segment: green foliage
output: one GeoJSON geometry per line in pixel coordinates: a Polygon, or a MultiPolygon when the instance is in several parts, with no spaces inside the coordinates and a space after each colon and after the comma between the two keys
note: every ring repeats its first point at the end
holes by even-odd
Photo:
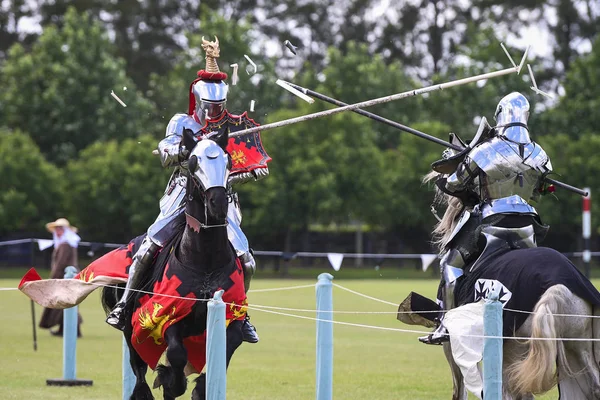
{"type": "MultiPolygon", "coordinates": [[[[375,145],[374,133],[369,127],[368,120],[353,114],[338,114],[327,119],[319,119],[263,134],[263,144],[273,159],[270,165],[271,175],[263,181],[243,186],[240,190],[247,220],[254,228],[266,234],[275,234],[289,229],[306,229],[310,223],[346,223],[350,221],[375,222],[382,213],[383,204],[376,199],[383,189],[380,172],[383,166],[382,155],[375,145]]],[[[297,110],[282,110],[272,115],[273,120],[287,119],[298,114],[314,111],[314,107],[304,104],[297,110]]]]}
{"type": "MultiPolygon", "coordinates": [[[[431,214],[429,205],[433,202],[433,191],[432,184],[423,183],[423,178],[431,169],[431,163],[441,158],[443,148],[438,145],[408,134],[401,134],[400,144],[397,148],[386,152],[386,163],[384,171],[388,191],[387,208],[392,211],[389,218],[384,221],[388,227],[409,229],[432,225],[436,222],[431,214]]],[[[426,132],[434,136],[447,138],[449,127],[439,122],[428,122],[414,125],[415,129],[426,132]]]]}
{"type": "Polygon", "coordinates": [[[188,37],[189,45],[194,51],[182,53],[173,69],[166,75],[153,74],[151,78],[149,96],[157,105],[162,114],[170,116],[176,113],[187,112],[189,87],[191,83],[197,76],[197,71],[205,68],[205,54],[201,47],[202,36],[207,40],[214,40],[214,36],[219,37],[220,53],[219,64],[220,70],[228,74],[229,93],[227,107],[232,114],[239,114],[249,110],[251,100],[255,100],[255,114],[250,113],[251,117],[261,120],[261,116],[266,115],[279,107],[278,94],[282,90],[275,84],[276,78],[273,63],[269,58],[264,56],[264,48],[249,46],[254,40],[251,30],[251,25],[245,20],[235,20],[225,18],[216,13],[206,10],[201,15],[200,22],[201,30],[197,33],[190,33],[188,37]],[[232,85],[232,69],[229,65],[238,63],[238,85],[232,85]],[[248,55],[257,65],[259,71],[256,75],[244,55],[248,55]]]}
{"type": "MultiPolygon", "coordinates": [[[[219,37],[221,47],[220,68],[229,74],[230,92],[227,108],[234,114],[248,110],[252,99],[257,110],[249,115],[262,124],[334,107],[320,101],[310,106],[274,84],[278,76],[348,103],[353,103],[500,69],[510,66],[498,42],[532,24],[545,24],[556,43],[553,56],[530,60],[540,87],[562,87],[566,94],[553,104],[529,91],[529,77],[512,74],[369,108],[372,112],[444,139],[451,130],[467,141],[471,138],[482,115],[494,126],[493,114],[499,99],[514,90],[526,94],[532,106],[531,136],[545,147],[561,180],[596,191],[598,141],[594,136],[598,126],[600,53],[596,45],[588,56],[580,59],[576,43],[592,41],[598,35],[597,15],[567,1],[524,0],[420,1],[393,3],[378,17],[375,0],[277,1],[236,0],[232,2],[164,2],[129,0],[108,3],[96,0],[38,2],[38,10],[21,1],[5,2],[0,9],[0,125],[27,132],[48,160],[58,165],[69,164],[65,178],[35,150],[27,154],[42,171],[29,176],[24,164],[12,153],[10,140],[29,140],[25,134],[2,133],[2,176],[0,200],[0,231],[32,228],[62,212],[83,228],[87,239],[123,241],[144,231],[158,213],[158,201],[169,174],[150,153],[172,114],[187,111],[189,86],[205,63],[200,39],[219,37]],[[16,35],[11,24],[40,15],[44,32],[32,46],[33,35],[16,35]],[[63,195],[62,185],[68,187],[64,211],[59,202],[42,202],[38,199],[63,195]],[[239,85],[231,85],[232,63],[239,64],[239,85]],[[125,109],[109,96],[112,89],[129,105],[125,109]],[[287,39],[299,47],[295,57],[282,44],[287,39]],[[258,73],[251,73],[245,53],[258,65],[258,73]],[[557,14],[557,24],[543,17],[549,13],[557,14]]],[[[404,241],[424,243],[435,221],[428,210],[434,193],[421,181],[444,148],[352,113],[344,113],[263,133],[264,146],[273,158],[267,180],[240,186],[245,229],[252,242],[256,234],[275,237],[295,231],[306,232],[311,225],[367,223],[372,229],[402,236],[404,241]]],[[[560,190],[537,205],[544,221],[552,225],[550,236],[564,250],[580,236],[580,197],[560,190]]],[[[521,58],[521,50],[509,49],[516,62],[521,58]]],[[[23,142],[20,146],[36,149],[35,145],[23,142]]]]}
{"type": "Polygon", "coordinates": [[[58,215],[65,212],[63,204],[64,198],[68,196],[71,188],[64,180],[57,168],[45,160],[39,149],[29,136],[23,132],[0,129],[0,235],[15,231],[27,231],[34,232],[43,230],[43,224],[66,214],[58,215]]]}
{"type": "MultiPolygon", "coordinates": [[[[588,133],[582,135],[578,138],[573,138],[566,134],[555,134],[543,136],[540,143],[551,159],[554,170],[557,174],[554,178],[578,187],[590,187],[592,192],[592,210],[600,210],[600,196],[595,195],[600,187],[600,137],[596,134],[588,133]]],[[[581,235],[581,197],[558,187],[553,195],[547,195],[536,205],[543,221],[551,226],[550,234],[562,238],[571,238],[569,250],[577,250],[577,240],[581,235]]],[[[593,232],[600,233],[600,221],[596,218],[592,218],[593,232]]]]}
{"type": "Polygon", "coordinates": [[[587,132],[596,132],[600,124],[600,97],[597,90],[600,85],[600,39],[590,54],[577,60],[573,63],[571,71],[567,74],[564,85],[566,95],[561,99],[560,103],[544,116],[542,120],[545,128],[552,132],[561,132],[576,138],[587,132]]]}
{"type": "Polygon", "coordinates": [[[145,135],[135,139],[129,139],[119,142],[115,140],[103,143],[99,142],[93,144],[81,152],[79,159],[69,163],[67,167],[68,176],[73,189],[65,200],[70,214],[79,223],[82,230],[82,236],[89,240],[102,240],[114,242],[125,242],[137,235],[143,234],[159,213],[159,201],[168,180],[168,171],[163,169],[158,158],[151,153],[156,147],[156,141],[151,135],[145,135]]]}
{"type": "MultiPolygon", "coordinates": [[[[366,45],[350,41],[346,46],[346,52],[342,53],[338,48],[331,48],[328,53],[328,65],[322,72],[324,80],[315,87],[316,91],[350,104],[356,103],[410,90],[420,86],[407,76],[402,64],[397,62],[386,64],[380,55],[371,55],[366,45]]],[[[409,124],[420,119],[423,100],[422,96],[417,96],[369,107],[367,111],[380,115],[404,124],[409,124]]],[[[368,120],[370,129],[375,132],[375,142],[381,149],[394,148],[398,145],[401,134],[395,129],[378,122],[368,120]]],[[[318,71],[308,68],[301,79],[309,82],[311,76],[317,75],[318,71]]]]}
{"type": "Polygon", "coordinates": [[[76,156],[77,152],[95,141],[116,138],[132,137],[153,130],[148,115],[152,110],[152,105],[136,92],[135,86],[125,75],[123,62],[112,55],[113,47],[106,37],[100,25],[92,22],[89,16],[78,13],[70,8],[65,17],[65,24],[60,30],[52,26],[47,27],[34,45],[31,52],[27,52],[21,45],[16,45],[10,50],[8,59],[1,69],[0,82],[3,89],[0,93],[1,118],[10,129],[21,129],[28,132],[49,160],[62,164],[76,156]],[[111,97],[111,90],[115,91],[128,106],[124,108],[111,97]]]}

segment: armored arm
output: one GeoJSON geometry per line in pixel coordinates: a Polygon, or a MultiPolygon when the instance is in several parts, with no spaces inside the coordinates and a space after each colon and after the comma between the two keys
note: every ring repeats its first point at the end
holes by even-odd
{"type": "Polygon", "coordinates": [[[237,174],[230,176],[229,181],[229,185],[233,185],[245,183],[251,181],[255,181],[263,179],[269,175],[269,170],[267,166],[263,168],[257,168],[249,172],[245,172],[237,174]]]}
{"type": "Polygon", "coordinates": [[[445,188],[450,192],[454,193],[466,190],[468,189],[470,185],[479,174],[479,168],[468,155],[459,165],[454,173],[447,177],[445,184],[445,188]]]}
{"type": "Polygon", "coordinates": [[[159,142],[158,147],[159,154],[162,166],[167,167],[178,166],[186,159],[190,150],[185,145],[185,140],[183,140],[183,133],[184,129],[189,129],[193,132],[197,132],[202,127],[195,120],[186,114],[176,114],[170,121],[166,129],[165,138],[159,142]]]}

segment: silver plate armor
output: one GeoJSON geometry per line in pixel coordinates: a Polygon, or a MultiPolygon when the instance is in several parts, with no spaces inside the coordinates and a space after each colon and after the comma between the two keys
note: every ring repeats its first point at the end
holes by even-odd
{"type": "Polygon", "coordinates": [[[192,92],[195,98],[195,114],[203,123],[207,119],[215,119],[222,115],[225,110],[228,90],[228,85],[223,82],[209,82],[202,80],[200,80],[192,86],[192,92]]]}
{"type": "Polygon", "coordinates": [[[199,131],[202,127],[199,123],[195,121],[192,117],[186,114],[180,113],[173,116],[167,126],[164,139],[158,143],[158,149],[162,166],[167,167],[178,166],[186,158],[188,149],[186,149],[181,145],[181,141],[184,129],[190,129],[195,133],[199,131]]]}
{"type": "Polygon", "coordinates": [[[521,197],[517,195],[513,195],[505,198],[498,199],[476,206],[476,207],[481,213],[483,219],[496,214],[515,214],[534,215],[538,215],[536,209],[527,202],[521,197]]]}
{"type": "Polygon", "coordinates": [[[475,147],[458,167],[455,172],[447,178],[446,187],[449,192],[458,192],[469,188],[477,194],[481,201],[486,201],[514,195],[518,195],[527,200],[532,199],[536,201],[540,194],[537,189],[541,187],[541,178],[552,171],[552,165],[545,151],[537,144],[533,142],[520,145],[506,140],[502,137],[495,137],[475,147]]]}
{"type": "Polygon", "coordinates": [[[529,115],[530,106],[526,98],[521,94],[517,92],[513,92],[501,99],[496,109],[495,116],[499,136],[504,137],[512,142],[524,144],[531,142],[527,126],[527,122],[529,115]]]}
{"type": "Polygon", "coordinates": [[[230,193],[230,200],[227,217],[228,224],[227,228],[228,238],[235,249],[238,256],[248,253],[250,249],[247,238],[241,229],[242,216],[239,204],[237,193],[230,193]]]}
{"type": "Polygon", "coordinates": [[[213,187],[226,187],[229,175],[229,169],[227,168],[228,158],[226,154],[220,146],[215,142],[211,140],[201,140],[194,148],[189,157],[197,157],[198,167],[193,173],[199,180],[204,190],[207,190],[213,187]]]}

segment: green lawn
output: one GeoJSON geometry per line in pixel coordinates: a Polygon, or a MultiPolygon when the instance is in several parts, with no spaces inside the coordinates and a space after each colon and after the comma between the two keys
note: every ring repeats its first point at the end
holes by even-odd
{"type": "MultiPolygon", "coordinates": [[[[51,336],[46,330],[38,331],[38,352],[33,352],[30,306],[29,299],[17,291],[0,291],[1,338],[0,367],[3,376],[0,382],[0,399],[121,399],[121,335],[105,323],[98,290],[79,307],[84,320],[83,337],[77,344],[77,378],[94,380],[93,386],[88,388],[66,388],[46,387],[45,379],[62,377],[62,340],[51,336]]],[[[334,399],[450,399],[452,380],[440,347],[423,345],[417,342],[418,334],[386,331],[339,325],[334,326],[334,399]]],[[[243,344],[234,356],[228,374],[228,399],[313,399],[315,395],[315,322],[253,310],[251,315],[261,337],[259,344],[243,344]]],[[[435,280],[338,280],[341,285],[387,301],[400,302],[411,289],[433,297],[437,284],[435,280]]],[[[294,290],[250,293],[250,303],[274,306],[315,309],[315,291],[311,287],[294,290]]],[[[334,288],[334,309],[352,311],[395,311],[395,307],[380,303],[334,288]]],[[[387,327],[421,330],[425,328],[402,325],[393,314],[336,314],[335,320],[387,327]]],[[[316,283],[315,280],[284,280],[258,279],[253,282],[253,289],[273,288],[316,283]]],[[[16,287],[18,279],[0,279],[0,287],[16,287]]],[[[559,395],[554,391],[542,399],[556,399],[559,395]]],[[[36,305],[36,318],[40,316],[41,308],[36,305]]],[[[156,398],[162,398],[162,393],[155,391],[156,398]]],[[[296,313],[313,317],[315,313],[296,313]]],[[[152,383],[153,373],[149,372],[148,380],[152,383]]]]}

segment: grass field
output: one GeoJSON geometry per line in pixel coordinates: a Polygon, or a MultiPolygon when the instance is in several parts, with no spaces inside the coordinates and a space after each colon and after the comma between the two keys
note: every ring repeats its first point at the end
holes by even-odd
{"type": "MultiPolygon", "coordinates": [[[[98,291],[85,300],[79,308],[85,322],[82,326],[83,338],[77,342],[77,378],[94,380],[93,386],[86,388],[66,388],[46,387],[45,379],[62,377],[62,339],[51,336],[47,330],[38,330],[38,351],[33,352],[30,306],[29,299],[17,291],[0,291],[1,338],[0,351],[0,399],[121,399],[121,335],[105,323],[98,291]]],[[[347,400],[370,399],[451,399],[451,377],[440,347],[423,345],[417,342],[418,334],[394,332],[339,325],[334,326],[334,398],[347,400]]],[[[228,374],[228,398],[249,400],[280,399],[313,399],[315,395],[315,322],[253,310],[250,314],[262,340],[257,344],[243,344],[234,355],[228,374]]],[[[333,280],[346,287],[391,302],[399,302],[412,290],[434,297],[437,283],[433,280],[333,280]]],[[[315,309],[315,288],[304,288],[292,290],[250,293],[250,303],[274,306],[315,309]]],[[[350,311],[396,311],[394,307],[363,298],[334,287],[334,309],[350,311]]],[[[409,329],[425,329],[404,325],[397,321],[394,314],[336,314],[335,320],[378,326],[409,329]]],[[[254,279],[253,289],[272,288],[312,284],[317,280],[292,280],[254,279]]],[[[19,279],[0,279],[0,287],[16,287],[19,279]]],[[[554,391],[541,399],[556,399],[558,392],[554,391]]],[[[36,305],[36,316],[38,320],[42,309],[36,305]]],[[[150,370],[148,381],[153,382],[154,374],[150,370]]],[[[191,386],[183,398],[190,398],[191,386]]],[[[295,313],[313,317],[315,313],[295,313]]],[[[155,391],[156,398],[162,398],[162,393],[155,391]]]]}

